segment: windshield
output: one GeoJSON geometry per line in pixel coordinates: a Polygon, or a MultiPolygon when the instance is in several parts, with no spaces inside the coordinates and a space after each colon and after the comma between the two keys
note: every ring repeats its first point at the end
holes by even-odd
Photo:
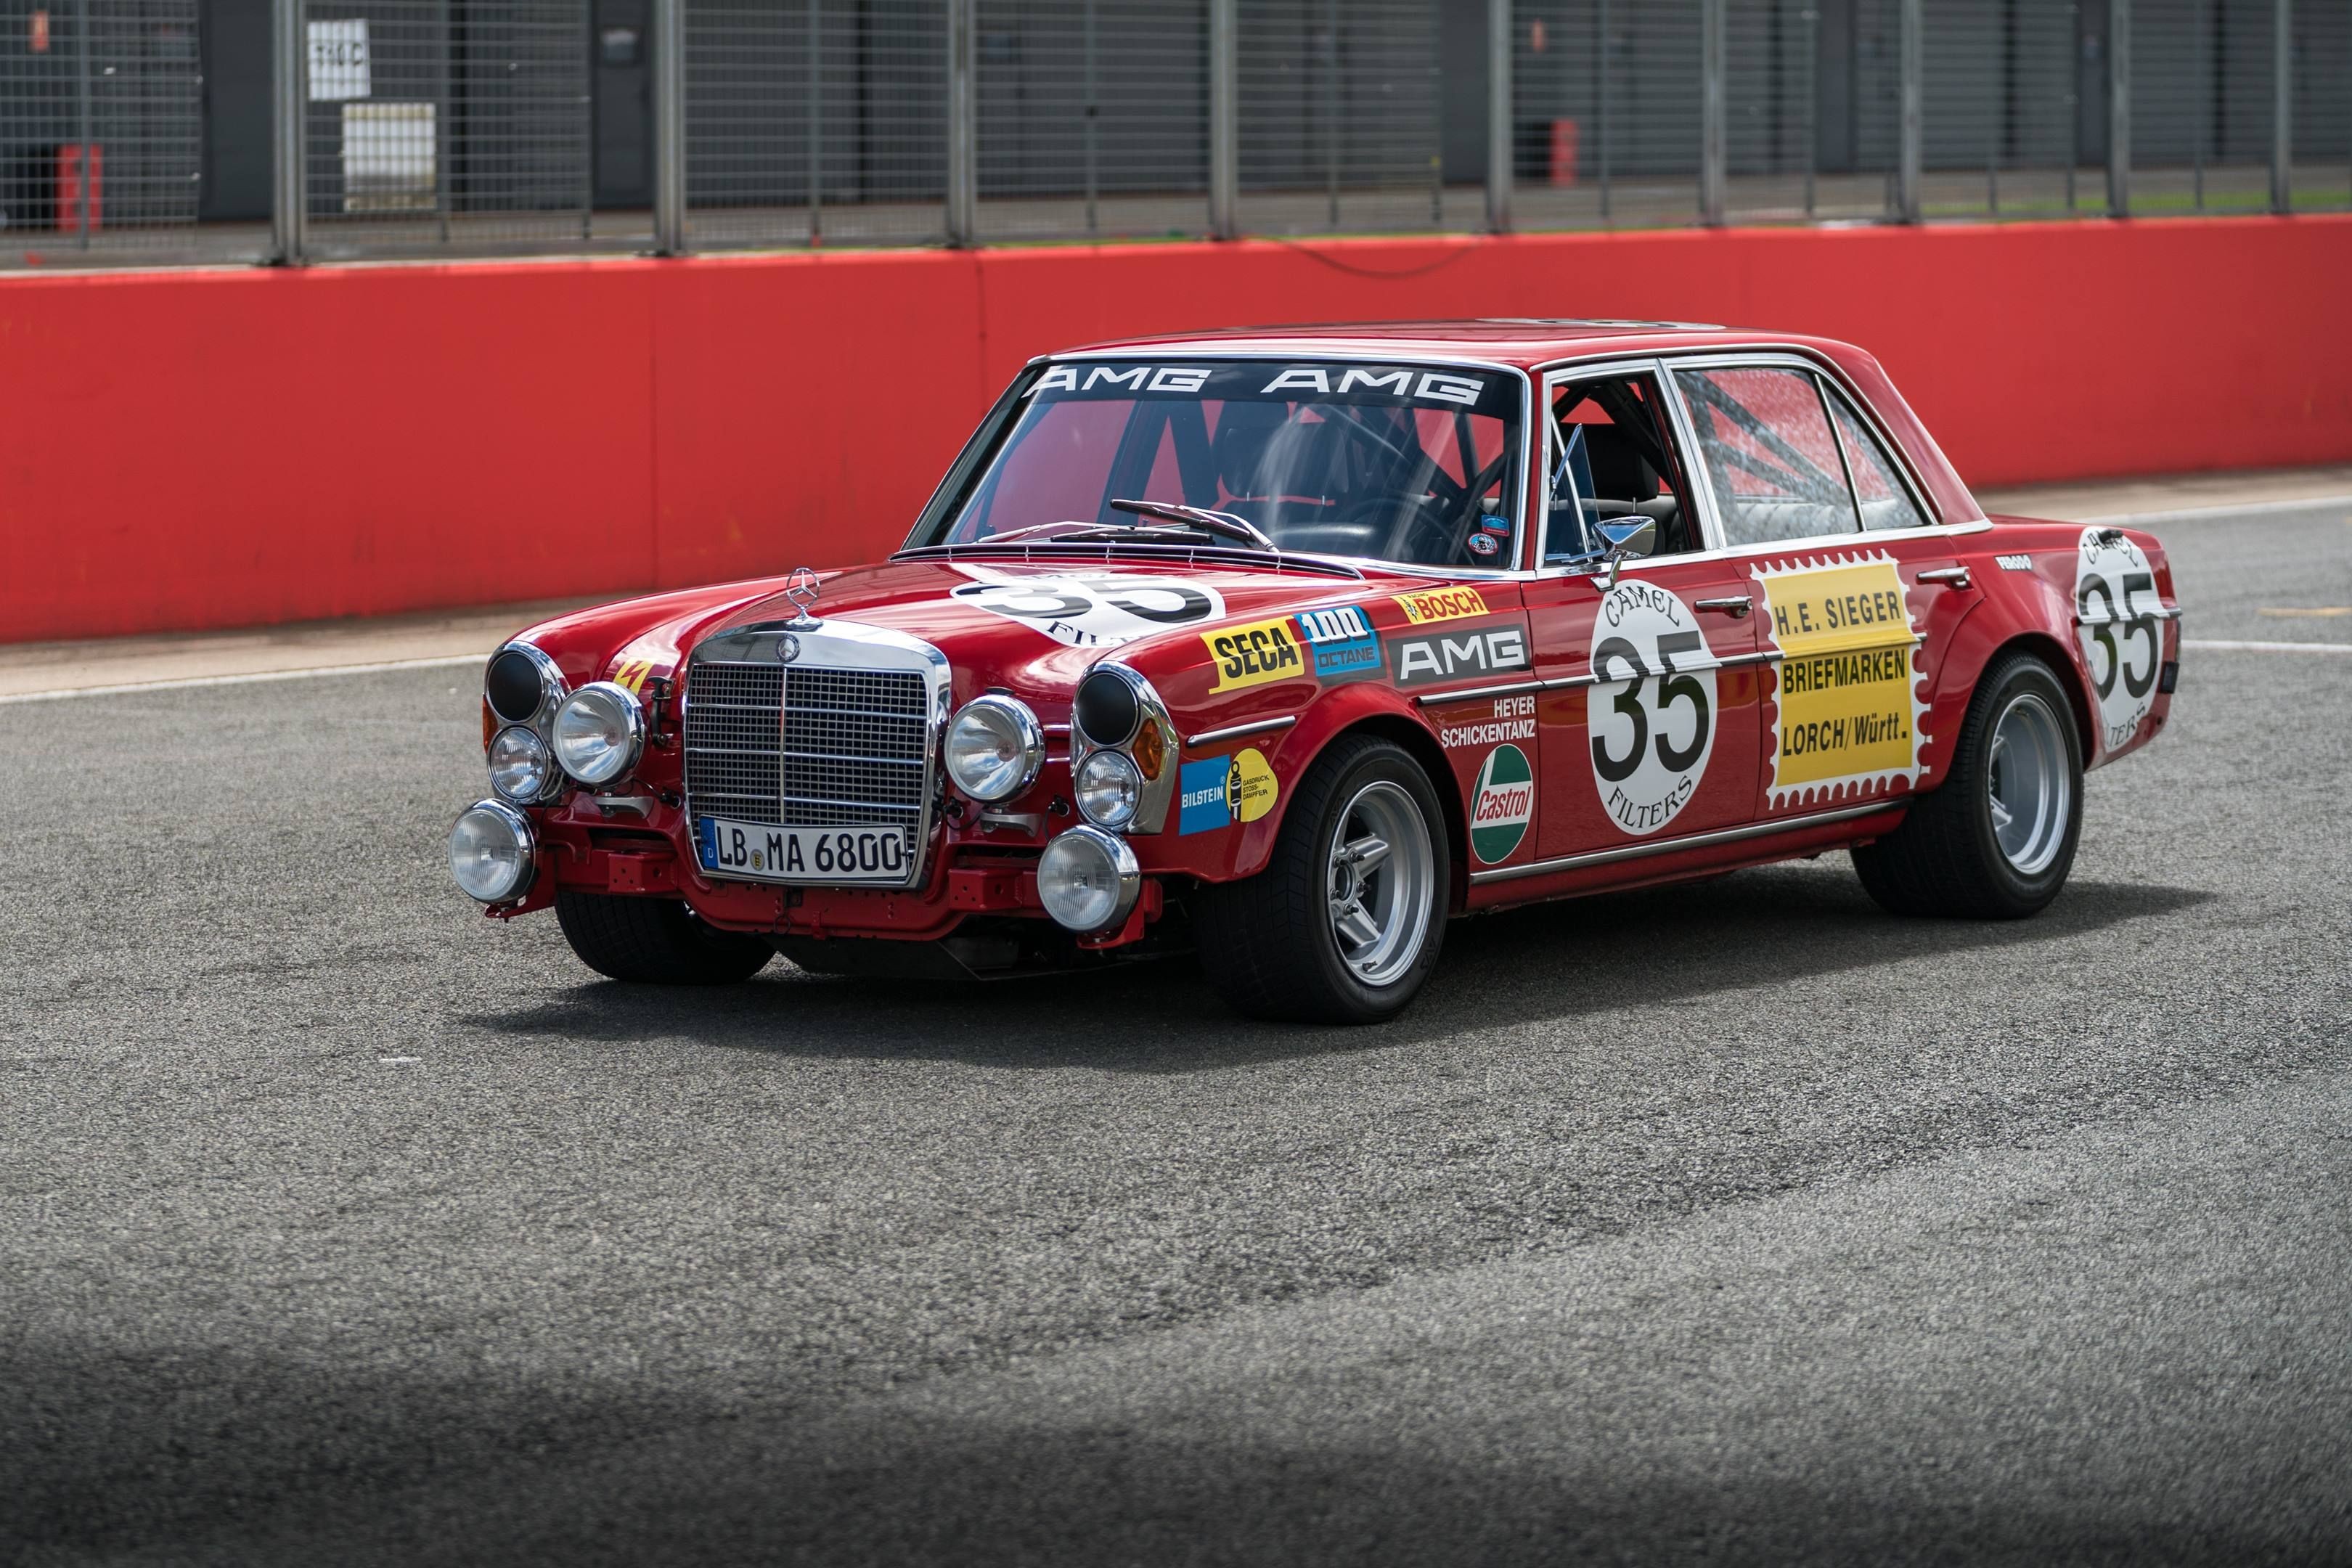
{"type": "Polygon", "coordinates": [[[928,544],[982,542],[1020,531],[1152,531],[1141,536],[1224,542],[1261,533],[1277,549],[1437,566],[1494,569],[1512,565],[1519,488],[1521,382],[1509,372],[1361,361],[1137,362],[1084,361],[1032,369],[962,483],[911,542],[928,544]],[[1169,508],[1203,509],[1224,518],[1188,521],[1169,508]]]}

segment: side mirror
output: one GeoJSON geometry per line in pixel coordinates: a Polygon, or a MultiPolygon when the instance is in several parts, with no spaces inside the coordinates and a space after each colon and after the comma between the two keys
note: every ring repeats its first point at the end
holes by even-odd
{"type": "Polygon", "coordinates": [[[1608,547],[1601,566],[1601,588],[1604,594],[1615,586],[1618,567],[1623,560],[1642,558],[1653,553],[1656,548],[1657,528],[1655,521],[1644,515],[1633,518],[1601,521],[1595,527],[1608,547]]]}

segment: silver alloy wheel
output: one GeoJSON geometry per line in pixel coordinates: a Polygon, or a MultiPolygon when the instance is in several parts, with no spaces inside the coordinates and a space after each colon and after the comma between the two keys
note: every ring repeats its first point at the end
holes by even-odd
{"type": "Polygon", "coordinates": [[[1327,885],[1330,919],[1342,959],[1356,978],[1372,986],[1387,985],[1409,971],[1424,944],[1434,910],[1434,857],[1427,825],[1412,794],[1396,783],[1380,779],[1360,788],[1339,816],[1328,847],[1327,885]]]}
{"type": "Polygon", "coordinates": [[[2011,868],[2022,876],[2037,876],[2053,861],[2064,841],[2071,811],[2072,780],[2059,716],[2041,694],[2026,690],[2011,699],[1993,724],[1987,778],[1990,810],[1995,840],[2011,868]]]}

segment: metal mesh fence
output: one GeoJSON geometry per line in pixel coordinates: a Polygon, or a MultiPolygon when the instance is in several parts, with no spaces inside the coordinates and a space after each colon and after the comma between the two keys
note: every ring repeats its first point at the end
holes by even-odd
{"type": "MultiPolygon", "coordinates": [[[[664,58],[665,0],[289,0],[300,100],[276,113],[263,0],[0,0],[0,263],[258,258],[271,245],[269,125],[293,126],[301,222],[278,215],[301,258],[562,250],[1191,236],[1208,228],[1213,187],[1213,0],[677,0],[678,58],[664,58]],[[654,124],[661,83],[676,82],[684,143],[669,149],[654,124]],[[969,16],[969,89],[950,58],[955,16],[969,16]],[[682,170],[682,202],[656,206],[670,169],[682,170]]],[[[2104,212],[2110,135],[2111,0],[1512,0],[1507,142],[1519,228],[1690,224],[1715,189],[1730,221],[1887,220],[2012,218],[2104,212]],[[1916,185],[1904,183],[1906,14],[1916,17],[1916,185]],[[1707,104],[1721,104],[1721,165],[1705,165],[1707,104]]],[[[1470,228],[1483,222],[1493,100],[1479,0],[1237,0],[1233,8],[1239,230],[1286,234],[1470,228]]],[[[2283,186],[2299,210],[2352,207],[2352,0],[2131,0],[2127,49],[2130,207],[2142,215],[2261,210],[2283,186]],[[2293,167],[2273,171],[2285,44],[2293,167]]]]}
{"type": "Polygon", "coordinates": [[[302,185],[310,247],[319,256],[579,248],[600,241],[646,243],[651,226],[645,213],[596,211],[585,0],[305,0],[302,10],[306,58],[302,185]]]}
{"type": "Polygon", "coordinates": [[[948,36],[945,0],[689,0],[686,6],[686,186],[691,240],[703,246],[934,243],[945,237],[948,36]]]}
{"type": "Polygon", "coordinates": [[[1200,0],[979,0],[977,139],[981,231],[988,238],[1201,234],[1207,225],[1209,113],[1208,6],[1200,0]]]}
{"type": "Polygon", "coordinates": [[[197,0],[68,0],[54,9],[12,8],[7,21],[16,47],[0,52],[0,207],[8,259],[23,263],[86,255],[93,259],[143,259],[189,247],[200,199],[202,82],[197,0]]]}
{"type": "Polygon", "coordinates": [[[1697,216],[1702,86],[1699,0],[1520,0],[1514,12],[1514,167],[1517,186],[1515,208],[1519,227],[1538,229],[1610,224],[1686,224],[1697,216]]]}
{"type": "MultiPolygon", "coordinates": [[[[1240,214],[1244,228],[1261,233],[1415,230],[1446,226],[1450,219],[1442,167],[1443,92],[1436,0],[1255,0],[1241,7],[1238,37],[1240,214]]],[[[1454,205],[1454,223],[1473,222],[1483,201],[1475,188],[1454,205]]]]}

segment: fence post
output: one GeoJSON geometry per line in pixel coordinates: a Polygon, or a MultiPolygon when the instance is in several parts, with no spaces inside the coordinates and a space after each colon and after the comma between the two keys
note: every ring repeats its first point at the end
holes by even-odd
{"type": "Polygon", "coordinates": [[[2270,163],[2270,207],[2274,214],[2286,215],[2293,211],[2292,179],[2293,148],[2293,0],[2273,0],[2273,107],[2270,163]]]}
{"type": "Polygon", "coordinates": [[[653,0],[654,46],[652,54],[654,111],[654,250],[659,256],[683,255],[687,248],[686,75],[684,0],[653,0]]]}
{"type": "Polygon", "coordinates": [[[89,247],[93,183],[92,174],[93,149],[91,89],[93,37],[90,0],[79,0],[75,16],[77,69],[77,135],[80,142],[76,180],[78,246],[86,250],[89,247]]]}
{"type": "Polygon", "coordinates": [[[1514,42],[1513,0],[1488,0],[1488,122],[1486,210],[1487,230],[1499,234],[1512,230],[1515,171],[1514,42]]]}
{"type": "Polygon", "coordinates": [[[2109,0],[2108,47],[2108,106],[2109,117],[2106,176],[2109,216],[2128,216],[2131,152],[2131,0],[2109,0]]]}
{"type": "Polygon", "coordinates": [[[1213,237],[1231,240],[1239,237],[1238,189],[1238,78],[1236,0],[1209,0],[1210,143],[1209,153],[1209,227],[1213,237]]]}
{"type": "Polygon", "coordinates": [[[1922,182],[1924,132],[1924,79],[1923,0],[1901,0],[1898,42],[1900,85],[1897,205],[1899,221],[1917,225],[1923,219],[1922,182]]]}
{"type": "MultiPolygon", "coordinates": [[[[277,265],[299,265],[305,260],[307,219],[304,156],[308,92],[306,44],[303,27],[303,0],[273,0],[271,78],[272,209],[272,241],[270,259],[277,265]]],[[[446,129],[436,127],[436,137],[446,134],[446,129]]]]}
{"type": "Polygon", "coordinates": [[[1699,197],[1701,222],[1717,227],[1725,222],[1726,204],[1727,121],[1725,26],[1726,0],[1701,0],[1701,63],[1702,74],[1699,197]]]}
{"type": "Polygon", "coordinates": [[[971,246],[977,242],[976,41],[974,21],[975,0],[947,0],[948,38],[948,165],[946,174],[946,223],[948,242],[955,246],[971,246]]]}

